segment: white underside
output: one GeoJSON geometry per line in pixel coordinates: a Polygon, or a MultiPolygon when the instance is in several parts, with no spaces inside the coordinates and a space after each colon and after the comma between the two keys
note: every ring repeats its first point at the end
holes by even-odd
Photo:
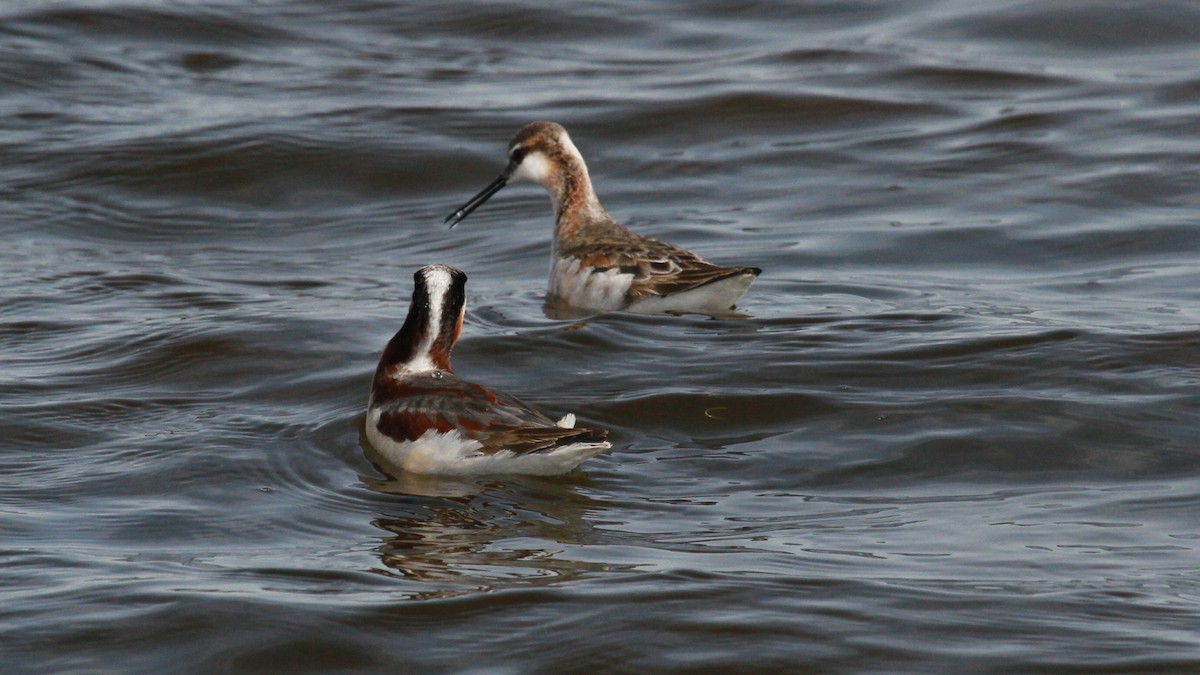
{"type": "Polygon", "coordinates": [[[549,287],[550,294],[576,307],[605,311],[613,311],[621,309],[625,306],[625,298],[634,278],[632,274],[620,272],[617,268],[598,273],[591,273],[591,268],[581,271],[578,259],[561,258],[556,255],[552,259],[549,287]]]}
{"type": "Polygon", "coordinates": [[[745,273],[675,294],[645,297],[626,306],[625,298],[633,280],[633,275],[612,269],[599,273],[592,273],[587,269],[581,271],[578,260],[553,257],[549,286],[550,294],[574,306],[599,311],[625,310],[640,313],[712,313],[719,314],[729,312],[747,291],[756,278],[753,274],[745,273]]]}
{"type": "Polygon", "coordinates": [[[641,313],[726,313],[733,309],[735,305],[745,294],[755,279],[753,274],[748,273],[728,278],[685,291],[665,296],[651,296],[638,300],[625,309],[629,311],[641,313]]]}
{"type": "MultiPolygon", "coordinates": [[[[587,459],[610,448],[611,443],[576,443],[549,451],[519,454],[504,450],[489,455],[477,452],[482,446],[479,442],[465,437],[456,430],[443,434],[433,430],[428,431],[415,441],[395,441],[378,431],[379,411],[370,411],[366,423],[366,433],[369,443],[390,464],[409,472],[424,474],[452,475],[507,474],[554,475],[568,472],[587,459]]],[[[557,423],[559,427],[574,428],[575,415],[569,414],[557,423]]]]}

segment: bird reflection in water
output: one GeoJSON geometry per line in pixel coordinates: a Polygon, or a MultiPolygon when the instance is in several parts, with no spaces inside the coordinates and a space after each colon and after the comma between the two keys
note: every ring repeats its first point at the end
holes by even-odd
{"type": "Polygon", "coordinates": [[[368,457],[385,478],[360,476],[364,485],[372,491],[400,496],[395,513],[382,513],[371,523],[387,533],[376,548],[384,567],[375,571],[388,576],[425,582],[441,582],[441,587],[414,593],[414,598],[445,597],[519,587],[551,585],[612,569],[613,565],[573,560],[565,556],[574,547],[596,544],[604,535],[589,523],[604,504],[580,494],[579,485],[588,479],[581,475],[550,479],[533,477],[473,478],[427,476],[387,470],[371,452],[368,457]]]}

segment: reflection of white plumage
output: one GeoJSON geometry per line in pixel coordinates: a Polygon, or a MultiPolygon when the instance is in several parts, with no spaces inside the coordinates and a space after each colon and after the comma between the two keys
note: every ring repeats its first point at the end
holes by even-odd
{"type": "Polygon", "coordinates": [[[549,295],[576,307],[604,311],[623,309],[641,312],[676,312],[725,313],[732,309],[762,270],[752,267],[719,267],[680,247],[636,234],[616,222],[602,207],[592,187],[586,164],[563,127],[553,122],[532,122],[521,129],[510,142],[508,165],[497,179],[446,219],[453,227],[510,182],[530,182],[540,184],[549,192],[556,216],[549,287],[549,295]]]}
{"type": "Polygon", "coordinates": [[[450,367],[450,352],[461,330],[465,307],[465,273],[445,265],[431,265],[418,270],[412,303],[404,324],[384,350],[373,381],[366,422],[366,436],[371,445],[386,461],[407,471],[436,474],[518,473],[548,475],[567,472],[583,461],[611,447],[605,440],[607,431],[574,427],[575,418],[570,413],[557,422],[509,395],[466,382],[455,375],[450,367]]]}

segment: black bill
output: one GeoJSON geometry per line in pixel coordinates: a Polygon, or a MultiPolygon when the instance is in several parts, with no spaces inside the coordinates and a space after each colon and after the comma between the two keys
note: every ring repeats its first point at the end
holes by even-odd
{"type": "Polygon", "coordinates": [[[506,169],[499,177],[455,211],[445,218],[444,223],[448,223],[450,230],[505,186],[508,182],[511,170],[506,169]]]}

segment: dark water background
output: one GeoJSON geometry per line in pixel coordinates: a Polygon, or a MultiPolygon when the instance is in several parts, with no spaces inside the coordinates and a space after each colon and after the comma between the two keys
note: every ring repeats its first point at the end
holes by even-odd
{"type": "Polygon", "coordinates": [[[1200,670],[1200,8],[1193,2],[1039,1],[619,2],[564,8],[551,3],[8,1],[0,6],[0,651],[5,672],[1169,672],[1200,670]],[[438,261],[469,272],[469,318],[454,362],[460,374],[611,430],[615,451],[562,478],[443,480],[383,476],[365,459],[359,436],[373,362],[405,313],[414,269],[438,261]],[[588,160],[600,195],[618,220],[724,263],[763,266],[740,321],[611,315],[576,324],[548,318],[542,307],[552,214],[539,188],[510,188],[453,232],[440,219],[498,173],[508,136],[533,118],[563,122],[588,160]]]}

